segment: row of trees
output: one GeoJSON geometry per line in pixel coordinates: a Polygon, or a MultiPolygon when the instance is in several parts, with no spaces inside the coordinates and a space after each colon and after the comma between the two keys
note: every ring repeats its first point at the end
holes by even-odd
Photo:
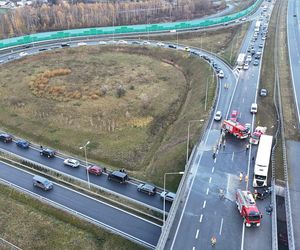
{"type": "Polygon", "coordinates": [[[0,16],[0,33],[3,38],[28,34],[44,31],[79,28],[120,25],[125,25],[143,23],[152,23],[165,21],[184,20],[205,15],[211,13],[213,10],[212,0],[178,0],[175,4],[167,1],[157,0],[149,0],[145,2],[119,2],[115,3],[69,4],[64,2],[57,5],[28,6],[23,8],[18,8],[0,16]]]}

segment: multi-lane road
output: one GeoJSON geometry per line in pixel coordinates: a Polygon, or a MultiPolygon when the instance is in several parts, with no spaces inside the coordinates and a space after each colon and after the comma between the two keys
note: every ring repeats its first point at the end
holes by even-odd
{"type": "MultiPolygon", "coordinates": [[[[225,149],[219,149],[216,159],[213,159],[213,148],[217,146],[220,139],[220,124],[212,120],[209,128],[203,140],[196,149],[193,158],[191,162],[189,187],[186,191],[185,195],[186,199],[178,209],[174,222],[169,234],[167,243],[164,249],[209,249],[212,235],[217,237],[217,245],[219,245],[224,249],[271,249],[271,220],[270,216],[265,214],[264,208],[270,201],[258,202],[258,206],[263,215],[263,219],[260,228],[252,229],[245,229],[242,219],[239,214],[235,204],[235,193],[238,188],[244,189],[249,188],[252,182],[253,168],[252,156],[255,156],[256,146],[252,147],[249,151],[246,151],[246,142],[227,136],[225,149]],[[239,175],[241,171],[249,176],[249,187],[245,181],[240,184],[239,175]],[[226,190],[226,200],[220,200],[219,198],[219,189],[226,190]]],[[[226,117],[234,109],[239,111],[239,115],[238,119],[243,123],[251,123],[254,127],[255,116],[251,115],[250,110],[251,103],[256,102],[260,71],[260,64],[255,67],[252,62],[248,70],[240,70],[237,80],[229,69],[225,71],[225,78],[221,84],[226,82],[230,84],[229,89],[221,89],[221,95],[216,108],[222,110],[226,117]],[[224,98],[227,96],[233,96],[233,98],[224,98]]],[[[254,33],[254,21],[250,26],[240,52],[246,52],[254,33]]],[[[258,45],[265,44],[260,31],[257,41],[253,44],[256,51],[261,50],[258,45]]],[[[267,24],[268,20],[264,15],[262,20],[264,24],[267,24]]],[[[272,7],[270,4],[267,14],[270,14],[272,7]]]]}

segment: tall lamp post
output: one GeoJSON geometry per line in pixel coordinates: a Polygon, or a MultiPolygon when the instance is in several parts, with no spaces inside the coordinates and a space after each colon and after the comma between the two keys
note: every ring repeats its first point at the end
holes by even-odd
{"type": "Polygon", "coordinates": [[[163,204],[163,226],[165,226],[166,214],[165,208],[166,204],[165,195],[166,197],[166,176],[169,175],[182,175],[185,173],[183,172],[170,172],[168,173],[164,173],[164,192],[165,194],[163,204]]]}
{"type": "Polygon", "coordinates": [[[86,148],[90,143],[90,141],[87,141],[87,142],[84,146],[80,147],[80,149],[84,149],[85,157],[86,168],[87,174],[88,185],[89,189],[90,187],[89,173],[88,170],[87,157],[86,148]]]}
{"type": "Polygon", "coordinates": [[[199,120],[190,120],[188,123],[188,128],[187,141],[186,156],[186,164],[188,163],[189,157],[189,146],[190,130],[190,124],[193,122],[202,122],[205,120],[201,119],[199,120]]]}

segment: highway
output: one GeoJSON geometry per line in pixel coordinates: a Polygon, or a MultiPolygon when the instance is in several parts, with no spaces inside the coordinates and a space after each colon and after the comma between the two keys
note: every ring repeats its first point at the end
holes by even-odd
{"type": "MultiPolygon", "coordinates": [[[[299,45],[300,37],[300,2],[295,0],[288,0],[287,25],[287,34],[289,57],[290,62],[291,78],[293,86],[294,98],[296,106],[296,117],[298,129],[299,134],[300,122],[300,116],[299,112],[300,108],[300,88],[299,84],[300,80],[300,43],[299,45]]],[[[293,227],[293,232],[289,232],[293,235],[295,245],[295,249],[300,249],[300,217],[298,209],[298,205],[300,204],[300,184],[299,180],[300,176],[299,161],[300,144],[299,141],[288,140],[286,141],[287,151],[288,172],[291,203],[291,212],[293,227]]]]}
{"type": "MultiPolygon", "coordinates": [[[[165,249],[209,249],[211,236],[215,235],[217,239],[217,246],[221,245],[221,249],[271,249],[271,217],[265,213],[265,208],[270,202],[270,200],[258,201],[257,204],[263,216],[262,224],[259,228],[253,229],[244,228],[242,219],[235,205],[235,193],[237,188],[246,189],[248,184],[244,181],[240,184],[239,177],[240,170],[249,176],[249,190],[254,191],[251,187],[252,181],[253,169],[252,156],[255,156],[256,150],[256,146],[251,147],[248,153],[246,150],[246,141],[236,139],[230,136],[226,136],[226,145],[225,149],[220,149],[215,160],[213,158],[213,148],[217,145],[220,138],[220,123],[211,121],[209,128],[203,140],[196,149],[191,164],[190,170],[191,174],[187,182],[189,187],[182,196],[186,197],[176,214],[175,220],[171,229],[165,249]],[[225,200],[219,200],[219,189],[226,190],[225,200]]],[[[234,95],[231,101],[221,99],[225,92],[221,93],[217,109],[225,109],[227,116],[231,111],[235,109],[239,111],[239,115],[238,120],[242,123],[251,123],[253,128],[255,117],[250,112],[251,103],[255,102],[257,98],[257,93],[260,71],[260,66],[254,66],[252,61],[249,70],[240,70],[237,83],[233,81],[227,92],[234,95]]],[[[254,21],[249,28],[247,35],[241,48],[241,52],[246,52],[254,32],[254,21]]],[[[259,44],[264,42],[261,38],[261,34],[253,46],[257,52],[259,44]]],[[[225,75],[233,74],[229,71],[226,71],[225,75]]],[[[271,13],[271,6],[267,12],[271,13]]],[[[263,17],[263,21],[267,18],[263,17]]]]}
{"type": "Polygon", "coordinates": [[[32,178],[33,174],[20,170],[0,161],[0,180],[3,179],[18,186],[24,191],[32,193],[36,195],[44,197],[44,201],[57,203],[66,208],[83,215],[83,218],[92,220],[102,227],[129,239],[151,248],[154,248],[158,240],[161,230],[160,226],[122,210],[114,207],[70,189],[55,183],[53,190],[45,191],[39,188],[33,186],[32,178]]]}

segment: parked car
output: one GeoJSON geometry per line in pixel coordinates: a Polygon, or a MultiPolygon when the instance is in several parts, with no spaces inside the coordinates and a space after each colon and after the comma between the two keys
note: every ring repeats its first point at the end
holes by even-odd
{"type": "Polygon", "coordinates": [[[230,120],[235,121],[235,123],[238,119],[238,111],[237,110],[233,110],[230,116],[230,120]]]}
{"type": "Polygon", "coordinates": [[[68,43],[63,43],[62,42],[61,47],[70,47],[70,44],[68,43]]]}
{"type": "Polygon", "coordinates": [[[122,171],[123,172],[119,171],[114,171],[108,174],[108,180],[117,181],[115,182],[123,183],[127,183],[125,182],[129,179],[127,174],[126,173],[122,171]]]}
{"type": "Polygon", "coordinates": [[[221,111],[217,111],[215,114],[214,119],[216,121],[220,121],[222,119],[222,115],[221,111]]]}
{"type": "Polygon", "coordinates": [[[80,163],[78,160],[68,158],[64,160],[64,165],[66,165],[74,168],[79,167],[80,163]]]}
{"type": "Polygon", "coordinates": [[[259,60],[257,59],[255,59],[253,63],[254,66],[258,66],[259,64],[259,60]]]}
{"type": "Polygon", "coordinates": [[[267,89],[262,88],[260,91],[260,96],[264,97],[267,96],[268,92],[267,89]]]}
{"type": "Polygon", "coordinates": [[[98,176],[101,175],[103,170],[101,170],[103,169],[97,166],[93,165],[88,167],[88,172],[90,173],[98,176]]]}
{"type": "Polygon", "coordinates": [[[56,152],[54,150],[46,148],[42,148],[40,152],[40,155],[43,156],[50,158],[56,157],[55,156],[56,152]]]}
{"type": "Polygon", "coordinates": [[[6,133],[1,133],[0,136],[0,140],[6,143],[11,142],[12,142],[12,138],[13,139],[11,135],[6,133]]]}
{"type": "Polygon", "coordinates": [[[147,193],[149,195],[155,195],[156,193],[156,187],[154,185],[146,183],[138,185],[137,190],[137,191],[147,193]]]}
{"type": "Polygon", "coordinates": [[[25,149],[29,148],[30,144],[29,142],[25,140],[20,139],[16,141],[16,145],[21,148],[25,149]]]}
{"type": "Polygon", "coordinates": [[[258,109],[257,103],[252,103],[250,111],[252,113],[257,113],[257,107],[258,109]]]}
{"type": "Polygon", "coordinates": [[[165,192],[165,191],[161,193],[160,196],[163,201],[165,198],[165,201],[173,202],[175,198],[176,194],[172,192],[165,192]]]}
{"type": "Polygon", "coordinates": [[[35,175],[33,178],[33,186],[38,187],[45,190],[45,191],[53,189],[53,183],[47,179],[41,176],[39,176],[35,175]]]}
{"type": "Polygon", "coordinates": [[[221,69],[218,74],[219,78],[224,78],[224,73],[221,69]]]}
{"type": "Polygon", "coordinates": [[[251,55],[247,55],[246,61],[251,62],[252,60],[252,56],[251,55]]]}

